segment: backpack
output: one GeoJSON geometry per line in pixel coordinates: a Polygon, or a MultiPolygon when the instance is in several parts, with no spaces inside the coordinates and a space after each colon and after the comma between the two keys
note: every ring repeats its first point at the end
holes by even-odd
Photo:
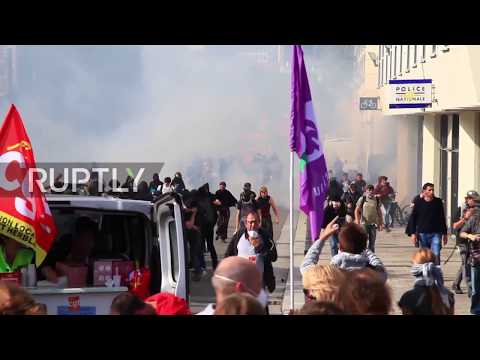
{"type": "Polygon", "coordinates": [[[371,199],[366,196],[362,196],[362,217],[364,220],[366,224],[377,224],[378,220],[378,210],[380,206],[378,198],[371,199]]]}

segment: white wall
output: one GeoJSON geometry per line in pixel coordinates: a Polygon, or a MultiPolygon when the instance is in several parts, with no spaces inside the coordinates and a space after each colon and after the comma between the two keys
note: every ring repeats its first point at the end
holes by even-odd
{"type": "Polygon", "coordinates": [[[478,141],[477,127],[478,125],[477,115],[474,111],[460,112],[459,131],[459,197],[458,195],[459,203],[463,202],[464,196],[468,190],[477,189],[478,170],[475,164],[477,163],[478,141]]]}

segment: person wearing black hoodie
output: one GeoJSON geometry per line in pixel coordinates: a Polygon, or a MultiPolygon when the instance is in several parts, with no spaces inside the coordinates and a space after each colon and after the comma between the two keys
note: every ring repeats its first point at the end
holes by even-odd
{"type": "MultiPolygon", "coordinates": [[[[329,201],[324,213],[324,220],[323,224],[322,229],[325,229],[328,224],[336,217],[338,216],[337,225],[341,226],[345,223],[346,219],[347,211],[345,204],[337,195],[329,201]]],[[[330,238],[331,252],[331,257],[335,256],[338,252],[339,241],[338,237],[338,233],[334,233],[330,238]]]]}
{"type": "Polygon", "coordinates": [[[219,190],[216,191],[215,196],[221,203],[218,207],[218,218],[216,234],[216,240],[221,239],[225,243],[228,236],[228,227],[230,216],[230,207],[237,205],[237,200],[230,191],[226,189],[226,184],[223,180],[219,185],[219,190]]]}

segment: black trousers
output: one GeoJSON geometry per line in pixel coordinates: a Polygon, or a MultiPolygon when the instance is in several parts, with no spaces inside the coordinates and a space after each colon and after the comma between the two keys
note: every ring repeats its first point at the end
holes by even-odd
{"type": "Polygon", "coordinates": [[[207,249],[210,254],[212,261],[212,267],[214,271],[218,264],[218,258],[214,244],[214,225],[207,225],[203,228],[202,232],[203,240],[207,245],[207,249]]]}

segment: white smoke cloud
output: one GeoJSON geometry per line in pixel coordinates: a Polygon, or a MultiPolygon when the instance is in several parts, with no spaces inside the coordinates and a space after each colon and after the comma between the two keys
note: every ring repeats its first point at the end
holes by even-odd
{"type": "MultiPolygon", "coordinates": [[[[285,65],[290,59],[290,47],[283,48],[284,59],[277,58],[277,46],[216,46],[192,45],[188,46],[19,47],[17,72],[20,80],[16,100],[37,154],[37,161],[166,162],[159,177],[172,176],[175,171],[182,171],[189,187],[197,187],[205,180],[210,182],[211,191],[216,189],[218,182],[224,180],[237,197],[244,182],[251,182],[255,190],[265,184],[280,204],[288,206],[290,103],[290,73],[285,65]],[[200,162],[205,161],[208,171],[201,172],[200,162]]],[[[312,53],[306,45],[305,52],[317,121],[321,136],[351,136],[352,118],[345,110],[351,102],[352,62],[348,47],[325,46],[312,53]]],[[[2,104],[0,109],[6,114],[7,104],[2,104]]]]}

